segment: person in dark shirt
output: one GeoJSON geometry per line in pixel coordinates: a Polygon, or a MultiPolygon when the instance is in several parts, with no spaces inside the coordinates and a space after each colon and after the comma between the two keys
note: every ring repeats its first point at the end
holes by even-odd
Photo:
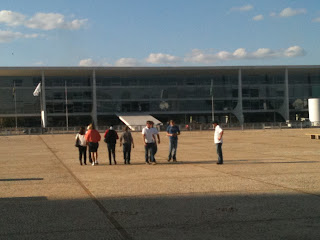
{"type": "Polygon", "coordinates": [[[172,161],[171,160],[173,157],[173,161],[176,162],[176,155],[178,143],[178,137],[176,136],[180,135],[180,130],[178,126],[176,125],[175,124],[174,120],[170,120],[170,124],[167,128],[167,135],[169,138],[169,152],[168,161],[172,161]]]}
{"type": "Polygon", "coordinates": [[[126,126],[123,133],[122,134],[120,138],[120,147],[121,147],[123,143],[124,164],[130,164],[131,146],[131,144],[134,149],[134,144],[131,132],[130,133],[129,128],[130,127],[126,126]]]}
{"type": "Polygon", "coordinates": [[[107,130],[106,131],[104,135],[104,140],[107,144],[109,160],[109,164],[111,165],[112,163],[112,159],[111,154],[112,154],[115,166],[117,164],[116,159],[115,152],[116,142],[119,137],[118,136],[117,132],[114,129],[113,131],[113,126],[109,126],[111,127],[107,130]]]}

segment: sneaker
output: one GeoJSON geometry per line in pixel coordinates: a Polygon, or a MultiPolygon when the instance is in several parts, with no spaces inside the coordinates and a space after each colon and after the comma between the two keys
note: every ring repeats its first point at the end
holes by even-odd
{"type": "Polygon", "coordinates": [[[92,166],[96,165],[94,164],[96,163],[92,162],[92,166]]]}
{"type": "Polygon", "coordinates": [[[97,160],[95,163],[95,165],[98,165],[99,164],[97,160]]]}
{"type": "Polygon", "coordinates": [[[156,165],[157,163],[156,162],[152,162],[152,165],[156,165]]]}
{"type": "Polygon", "coordinates": [[[150,164],[147,160],[146,164],[150,164]]]}

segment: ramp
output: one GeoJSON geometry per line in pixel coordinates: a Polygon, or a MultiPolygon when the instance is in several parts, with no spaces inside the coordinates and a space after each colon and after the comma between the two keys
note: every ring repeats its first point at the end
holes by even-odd
{"type": "Polygon", "coordinates": [[[118,114],[117,115],[121,121],[127,125],[130,129],[134,131],[138,131],[142,130],[142,128],[146,126],[146,121],[153,121],[155,126],[162,125],[162,123],[157,119],[152,116],[147,114],[143,115],[131,114],[120,114],[122,113],[118,114]]]}

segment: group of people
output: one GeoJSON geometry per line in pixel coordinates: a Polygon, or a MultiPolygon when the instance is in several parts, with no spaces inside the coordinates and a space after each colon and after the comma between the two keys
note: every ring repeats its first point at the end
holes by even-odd
{"type": "MultiPolygon", "coordinates": [[[[91,124],[87,127],[87,131],[85,131],[85,127],[81,127],[79,132],[76,136],[76,142],[75,146],[79,148],[79,157],[80,165],[87,165],[86,159],[87,145],[89,149],[89,161],[93,166],[98,164],[98,153],[99,143],[101,139],[101,135],[95,128],[93,124],[91,124]]],[[[114,164],[117,164],[115,152],[116,144],[117,139],[119,139],[117,132],[113,128],[113,126],[106,130],[104,137],[104,142],[107,144],[109,160],[109,164],[112,165],[112,157],[114,164]]],[[[126,126],[120,138],[120,146],[123,146],[124,162],[126,164],[130,164],[131,146],[134,148],[134,144],[133,139],[128,127],[126,126]]]]}
{"type": "MultiPolygon", "coordinates": [[[[98,155],[99,141],[101,140],[101,136],[92,123],[87,128],[86,132],[85,127],[81,127],[79,132],[76,136],[76,142],[75,146],[79,148],[79,157],[80,165],[87,165],[86,161],[87,145],[89,149],[89,161],[93,166],[98,164],[98,155]]],[[[152,121],[147,121],[146,126],[142,130],[142,136],[145,152],[145,163],[154,165],[157,163],[155,157],[158,148],[158,144],[160,144],[160,134],[152,121]]],[[[170,120],[166,133],[169,138],[169,147],[168,162],[172,160],[176,163],[177,159],[178,135],[180,135],[180,128],[175,124],[174,120],[170,120]]],[[[134,143],[133,138],[128,126],[126,126],[120,137],[120,144],[123,148],[123,154],[124,164],[130,164],[131,156],[131,148],[134,148],[134,143]]],[[[117,164],[115,151],[117,139],[119,139],[117,132],[116,132],[111,125],[106,131],[104,135],[104,141],[107,145],[109,161],[109,164],[112,165],[112,157],[114,164],[117,164]]],[[[217,121],[213,121],[213,126],[215,130],[214,139],[217,148],[218,160],[217,164],[223,164],[222,143],[223,130],[217,121]]]]}

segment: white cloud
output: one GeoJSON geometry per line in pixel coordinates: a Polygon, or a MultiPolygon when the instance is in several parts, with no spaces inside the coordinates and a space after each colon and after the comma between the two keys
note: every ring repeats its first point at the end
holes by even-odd
{"type": "Polygon", "coordinates": [[[1,12],[0,10],[0,23],[3,23],[9,26],[17,26],[22,24],[26,17],[22,14],[6,10],[2,10],[1,12]]]}
{"type": "Polygon", "coordinates": [[[65,20],[65,16],[61,14],[57,13],[37,13],[29,19],[24,15],[20,13],[4,10],[0,11],[0,12],[0,23],[6,24],[8,26],[18,26],[22,25],[28,28],[46,30],[60,29],[77,30],[84,26],[88,20],[86,19],[75,19],[71,21],[65,20]]]}
{"type": "Polygon", "coordinates": [[[48,30],[59,29],[63,29],[76,30],[82,27],[87,21],[87,19],[83,19],[81,20],[77,19],[70,22],[65,21],[65,19],[64,15],[57,13],[37,13],[25,23],[25,26],[29,28],[36,29],[48,30]]]}
{"type": "Polygon", "coordinates": [[[253,19],[255,21],[260,21],[264,19],[263,15],[259,14],[261,15],[254,16],[253,19]]]}
{"type": "Polygon", "coordinates": [[[267,48],[260,48],[253,52],[247,52],[246,49],[242,48],[237,49],[233,52],[224,51],[220,51],[216,53],[209,51],[207,53],[202,50],[194,49],[191,53],[187,54],[184,60],[185,62],[189,62],[207,64],[212,63],[218,61],[235,60],[246,59],[255,59],[278,58],[291,58],[295,57],[304,56],[306,53],[304,49],[298,46],[293,46],[286,49],[274,50],[267,48]]]}
{"type": "Polygon", "coordinates": [[[84,59],[80,60],[79,64],[77,65],[82,66],[87,66],[92,67],[97,66],[95,67],[100,66],[110,66],[112,65],[107,62],[102,60],[100,61],[95,61],[91,58],[86,58],[88,59],[84,59]]]}
{"type": "Polygon", "coordinates": [[[211,63],[216,61],[217,60],[214,54],[208,53],[204,53],[202,50],[198,49],[194,49],[190,52],[192,53],[187,54],[187,55],[184,60],[186,62],[203,63],[211,63]]]}
{"type": "Polygon", "coordinates": [[[318,18],[315,18],[311,21],[316,22],[320,22],[320,17],[316,17],[318,18]]]}
{"type": "Polygon", "coordinates": [[[234,52],[222,51],[215,51],[211,49],[206,51],[198,49],[194,49],[183,58],[177,57],[166,54],[156,53],[158,54],[151,53],[146,59],[142,60],[137,59],[133,58],[120,58],[112,65],[104,61],[94,61],[92,58],[84,59],[79,62],[79,66],[107,66],[128,67],[141,66],[145,64],[170,64],[174,63],[177,64],[188,63],[207,64],[211,64],[218,61],[245,60],[251,60],[284,58],[292,58],[302,56],[306,54],[305,50],[299,46],[291,46],[290,48],[284,49],[273,50],[268,48],[260,48],[253,52],[249,52],[244,48],[237,48],[234,52]]]}
{"type": "Polygon", "coordinates": [[[274,17],[276,16],[283,17],[290,17],[302,14],[306,14],[307,12],[307,10],[303,8],[297,9],[293,9],[289,7],[284,9],[278,14],[274,13],[274,12],[269,15],[274,17]]]}
{"type": "Polygon", "coordinates": [[[117,66],[121,67],[120,66],[126,67],[137,66],[141,65],[139,61],[140,60],[138,60],[134,58],[120,58],[120,59],[116,61],[114,65],[117,66]]]}
{"type": "Polygon", "coordinates": [[[274,51],[268,48],[261,48],[257,49],[254,53],[253,51],[249,56],[249,58],[261,59],[268,58],[273,58],[273,57],[275,58],[279,56],[280,56],[280,51],[274,51]]]}
{"type": "Polygon", "coordinates": [[[244,5],[246,6],[236,7],[232,7],[230,10],[230,12],[236,11],[240,11],[241,12],[253,10],[254,7],[251,5],[244,5]]]}
{"type": "Polygon", "coordinates": [[[272,17],[276,17],[277,15],[277,13],[273,12],[271,12],[270,15],[272,17]]]}
{"type": "Polygon", "coordinates": [[[36,38],[40,36],[37,34],[24,34],[19,32],[5,31],[0,30],[0,43],[11,42],[17,39],[26,38],[36,38]]]}
{"type": "Polygon", "coordinates": [[[290,47],[284,51],[284,55],[287,57],[293,57],[304,56],[306,53],[304,49],[299,46],[294,46],[290,47]]]}
{"type": "Polygon", "coordinates": [[[234,58],[238,59],[242,59],[247,57],[248,54],[246,50],[247,49],[241,48],[238,49],[233,52],[233,54],[234,58]]]}
{"type": "Polygon", "coordinates": [[[159,53],[151,53],[146,60],[146,62],[154,64],[174,64],[178,63],[181,59],[181,58],[167,54],[159,53]]]}
{"type": "Polygon", "coordinates": [[[42,61],[39,61],[32,64],[35,66],[43,66],[46,64],[42,61]]]}

